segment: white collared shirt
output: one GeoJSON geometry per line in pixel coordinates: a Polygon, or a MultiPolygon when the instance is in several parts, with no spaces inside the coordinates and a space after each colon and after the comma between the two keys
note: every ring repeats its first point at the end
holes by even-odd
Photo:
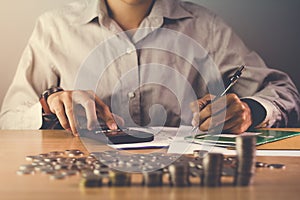
{"type": "Polygon", "coordinates": [[[267,68],[262,59],[254,52],[249,50],[232,30],[217,16],[203,7],[190,3],[173,0],[156,0],[151,12],[142,22],[132,38],[128,38],[117,23],[109,17],[106,6],[103,0],[87,0],[71,3],[62,8],[47,12],[38,19],[35,28],[21,59],[14,79],[8,91],[3,104],[0,119],[0,128],[5,129],[39,129],[42,124],[42,109],[39,103],[40,93],[53,86],[60,86],[66,90],[83,89],[92,90],[111,107],[112,112],[118,114],[127,119],[129,125],[136,123],[142,125],[162,125],[177,126],[181,124],[189,124],[192,118],[192,114],[188,106],[189,102],[206,94],[211,93],[216,95],[223,90],[229,77],[239,65],[245,65],[247,69],[231,91],[237,94],[241,98],[251,99],[260,104],[266,111],[263,122],[258,127],[287,126],[295,126],[300,120],[299,114],[300,110],[299,95],[295,87],[287,75],[281,72],[267,68]]]}

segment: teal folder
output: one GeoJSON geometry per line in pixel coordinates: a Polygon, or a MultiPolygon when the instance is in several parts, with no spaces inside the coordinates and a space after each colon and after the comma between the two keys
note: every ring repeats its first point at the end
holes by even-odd
{"type": "MultiPolygon", "coordinates": [[[[199,134],[194,137],[194,138],[190,136],[185,138],[187,140],[196,143],[208,145],[212,145],[224,147],[234,147],[235,145],[235,139],[238,135],[228,134],[199,134]]],[[[249,133],[250,134],[254,134],[257,138],[257,146],[264,144],[273,142],[300,135],[300,132],[285,131],[265,130],[257,130],[257,131],[249,133]]]]}

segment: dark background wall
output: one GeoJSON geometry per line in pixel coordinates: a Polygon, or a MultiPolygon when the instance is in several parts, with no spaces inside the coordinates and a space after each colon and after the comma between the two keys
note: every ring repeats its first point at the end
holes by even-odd
{"type": "Polygon", "coordinates": [[[259,53],[265,61],[269,67],[275,68],[288,73],[297,86],[298,90],[300,90],[300,13],[300,0],[189,0],[209,8],[219,15],[224,18],[227,23],[232,26],[235,31],[243,40],[249,48],[259,53]]]}

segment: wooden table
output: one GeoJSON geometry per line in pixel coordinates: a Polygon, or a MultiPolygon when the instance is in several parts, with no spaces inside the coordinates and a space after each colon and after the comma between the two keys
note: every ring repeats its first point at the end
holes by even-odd
{"type": "MultiPolygon", "coordinates": [[[[79,149],[87,153],[80,139],[73,137],[69,134],[63,131],[0,131],[0,157],[1,161],[0,168],[0,200],[18,199],[23,200],[28,199],[33,200],[54,199],[52,200],[69,199],[117,199],[121,200],[138,199],[164,199],[180,200],[193,199],[228,199],[232,200],[239,199],[248,200],[246,199],[281,200],[289,200],[300,199],[300,158],[294,157],[258,157],[256,160],[269,163],[283,163],[287,166],[285,170],[281,170],[261,169],[257,170],[253,185],[246,187],[241,187],[225,186],[217,188],[208,188],[197,186],[182,188],[163,187],[155,188],[150,188],[139,186],[135,186],[119,188],[111,187],[104,187],[93,189],[79,188],[80,175],[72,177],[62,180],[50,180],[49,176],[40,174],[24,176],[15,175],[17,170],[21,164],[26,164],[25,156],[69,149],[79,149]]],[[[280,147],[286,148],[286,146],[299,148],[300,144],[300,137],[295,137],[290,139],[263,146],[267,148],[280,147]]]]}

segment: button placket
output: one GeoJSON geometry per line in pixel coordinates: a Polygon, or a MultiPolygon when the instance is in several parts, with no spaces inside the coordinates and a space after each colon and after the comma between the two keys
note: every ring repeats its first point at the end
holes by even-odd
{"type": "MultiPolygon", "coordinates": [[[[124,106],[124,109],[128,108],[131,112],[130,116],[125,115],[128,117],[132,118],[134,122],[140,122],[140,106],[139,95],[136,89],[138,89],[139,85],[140,76],[138,67],[139,63],[138,53],[134,44],[128,41],[126,45],[123,49],[122,61],[122,65],[119,65],[120,69],[119,71],[121,80],[120,80],[122,87],[121,85],[122,91],[122,104],[127,106],[124,106]]],[[[124,37],[122,41],[123,43],[124,41],[124,37]]],[[[126,113],[128,112],[126,111],[122,111],[126,113]]]]}

